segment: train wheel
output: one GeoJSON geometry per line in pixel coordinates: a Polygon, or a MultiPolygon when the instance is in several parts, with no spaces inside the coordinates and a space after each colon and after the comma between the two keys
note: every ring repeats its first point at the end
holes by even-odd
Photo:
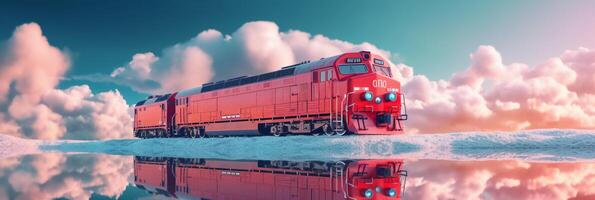
{"type": "Polygon", "coordinates": [[[340,131],[335,131],[335,134],[339,136],[341,136],[346,135],[347,131],[348,130],[344,130],[344,129],[340,131]]]}
{"type": "Polygon", "coordinates": [[[312,132],[311,135],[315,136],[319,136],[320,135],[320,131],[316,130],[312,132]]]}
{"type": "Polygon", "coordinates": [[[198,136],[197,131],[198,131],[197,128],[191,128],[190,135],[191,138],[196,138],[198,136]]]}
{"type": "Polygon", "coordinates": [[[200,138],[204,138],[206,137],[206,133],[205,129],[197,128],[198,133],[198,137],[200,138]]]}
{"type": "Polygon", "coordinates": [[[325,135],[330,136],[331,136],[335,133],[331,130],[331,127],[327,124],[326,124],[322,126],[322,131],[323,131],[325,135]]]}
{"type": "Polygon", "coordinates": [[[275,136],[277,137],[285,135],[283,134],[283,130],[282,125],[274,125],[270,127],[270,133],[275,136]]]}

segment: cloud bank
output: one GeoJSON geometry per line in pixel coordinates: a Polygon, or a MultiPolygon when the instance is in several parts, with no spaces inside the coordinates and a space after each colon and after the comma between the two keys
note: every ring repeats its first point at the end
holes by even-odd
{"type": "Polygon", "coordinates": [[[17,27],[12,36],[0,48],[0,133],[23,137],[42,139],[88,139],[117,138],[131,135],[131,118],[128,112],[128,106],[119,91],[111,91],[93,94],[88,85],[74,86],[64,90],[55,88],[70,66],[71,62],[67,53],[50,45],[38,24],[30,23],[17,27]]]}
{"type": "Polygon", "coordinates": [[[489,161],[475,162],[428,160],[421,160],[417,161],[406,161],[405,166],[409,173],[405,195],[407,199],[433,200],[452,199],[468,200],[475,199],[525,199],[529,200],[552,199],[592,199],[595,195],[595,165],[591,163],[534,163],[519,161],[489,161]]]}
{"type": "Polygon", "coordinates": [[[122,194],[128,184],[133,170],[131,158],[126,157],[103,155],[73,155],[69,156],[58,154],[43,154],[38,155],[4,159],[0,167],[0,199],[10,199],[21,200],[36,199],[45,200],[61,198],[74,199],[90,199],[92,193],[100,194],[111,197],[116,197],[122,194]]]}
{"type": "Polygon", "coordinates": [[[403,89],[408,96],[408,108],[411,114],[408,124],[414,131],[429,132],[511,130],[547,128],[595,128],[595,93],[592,87],[595,83],[595,51],[584,48],[566,51],[562,55],[548,59],[538,66],[531,67],[522,63],[504,64],[500,54],[493,46],[480,46],[470,57],[472,64],[466,70],[456,73],[448,80],[441,80],[433,81],[422,75],[415,75],[405,84],[403,89]]]}
{"type": "MultiPolygon", "coordinates": [[[[406,124],[410,132],[488,131],[493,130],[513,130],[543,128],[595,128],[595,86],[595,51],[584,48],[566,51],[559,56],[550,58],[537,66],[531,66],[521,63],[505,64],[499,52],[493,46],[481,46],[469,56],[473,64],[464,70],[453,74],[450,79],[440,80],[430,80],[427,76],[414,74],[413,68],[404,64],[393,64],[393,74],[404,83],[403,88],[407,96],[410,119],[406,124]]],[[[392,53],[368,43],[355,44],[297,30],[280,32],[276,23],[259,21],[246,23],[231,35],[224,35],[216,30],[203,31],[191,40],[166,48],[160,57],[151,52],[135,54],[128,65],[115,69],[111,76],[118,82],[124,83],[141,92],[150,93],[164,93],[197,86],[203,83],[230,77],[274,70],[283,66],[306,60],[329,56],[351,51],[368,50],[378,53],[388,58],[396,58],[392,53]]]]}
{"type": "Polygon", "coordinates": [[[344,41],[329,38],[322,35],[313,35],[297,30],[292,30],[285,32],[280,32],[278,26],[274,22],[258,21],[246,23],[230,35],[226,35],[216,30],[210,29],[202,32],[188,41],[180,43],[164,49],[160,56],[152,52],[148,52],[135,54],[127,65],[115,69],[111,74],[113,81],[129,86],[137,91],[152,94],[167,93],[183,89],[195,87],[212,80],[219,80],[238,76],[255,74],[275,70],[281,67],[308,60],[318,59],[339,54],[345,52],[365,50],[370,50],[387,57],[392,56],[389,52],[380,49],[369,43],[354,44],[344,41]]]}
{"type": "MultiPolygon", "coordinates": [[[[564,51],[561,55],[545,60],[541,65],[531,66],[521,63],[504,63],[501,54],[492,46],[481,46],[469,55],[472,64],[462,71],[454,73],[450,79],[432,80],[425,76],[414,73],[414,68],[402,63],[392,65],[396,79],[403,82],[403,90],[406,94],[410,117],[406,124],[408,132],[428,133],[435,132],[511,130],[546,128],[595,128],[595,81],[595,51],[585,48],[564,51]]],[[[129,136],[131,129],[130,116],[127,111],[128,106],[118,91],[110,91],[94,95],[88,86],[77,86],[63,90],[55,87],[70,65],[70,60],[66,53],[50,45],[36,23],[19,26],[0,51],[0,132],[22,136],[47,139],[67,138],[78,139],[113,138],[129,136]]],[[[128,64],[114,69],[110,76],[101,75],[92,77],[124,84],[139,92],[150,93],[167,93],[196,86],[210,81],[269,71],[305,60],[311,60],[351,51],[369,50],[394,60],[397,55],[368,43],[355,44],[297,30],[279,31],[279,27],[273,22],[258,21],[246,23],[233,33],[226,35],[216,30],[209,29],[188,40],[166,48],[158,54],[151,52],[144,52],[133,55],[128,64]]]]}

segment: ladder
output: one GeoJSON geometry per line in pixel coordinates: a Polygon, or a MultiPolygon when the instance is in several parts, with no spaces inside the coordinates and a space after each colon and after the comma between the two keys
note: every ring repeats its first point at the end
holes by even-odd
{"type": "Polygon", "coordinates": [[[393,131],[402,131],[403,129],[403,125],[402,127],[401,121],[404,121],[408,119],[407,109],[406,108],[405,96],[402,92],[400,95],[401,101],[400,109],[401,107],[401,109],[398,116],[393,118],[393,131]]]}

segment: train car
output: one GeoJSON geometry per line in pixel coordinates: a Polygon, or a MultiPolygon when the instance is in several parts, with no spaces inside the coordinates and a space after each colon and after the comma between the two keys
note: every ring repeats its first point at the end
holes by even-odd
{"type": "Polygon", "coordinates": [[[173,172],[174,170],[174,163],[167,158],[151,157],[140,157],[136,156],[134,160],[134,182],[136,186],[147,191],[152,194],[157,195],[163,195],[169,197],[175,197],[175,193],[174,189],[175,181],[173,172]]]}
{"type": "Polygon", "coordinates": [[[378,55],[365,51],[360,52],[347,53],[311,62],[306,62],[291,66],[285,67],[280,70],[254,76],[237,78],[204,84],[199,87],[180,91],[175,98],[175,128],[170,134],[175,136],[198,137],[228,135],[268,135],[281,136],[289,134],[335,135],[354,134],[397,134],[403,131],[401,121],[407,119],[404,97],[400,89],[401,85],[399,81],[394,79],[387,60],[378,55]]]}
{"type": "MultiPolygon", "coordinates": [[[[295,162],[289,161],[239,161],[192,159],[172,159],[168,162],[175,163],[172,175],[176,181],[164,181],[172,184],[174,189],[172,196],[182,199],[282,199],[294,199],[298,200],[305,199],[319,200],[346,199],[400,199],[404,191],[407,173],[403,168],[403,162],[399,160],[352,160],[332,162],[312,161],[295,162]]],[[[148,176],[158,176],[146,174],[148,176]]]]}
{"type": "Polygon", "coordinates": [[[176,93],[171,94],[159,95],[153,95],[144,100],[142,100],[135,104],[134,111],[134,122],[133,129],[135,137],[143,138],[158,137],[169,137],[173,126],[174,125],[173,120],[175,108],[174,104],[176,93]]]}

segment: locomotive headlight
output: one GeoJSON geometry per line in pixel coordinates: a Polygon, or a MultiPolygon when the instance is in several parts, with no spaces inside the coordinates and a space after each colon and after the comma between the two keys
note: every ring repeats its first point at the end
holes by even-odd
{"type": "Polygon", "coordinates": [[[377,96],[374,100],[375,103],[378,104],[382,103],[382,98],[378,97],[377,96]]]}
{"type": "Polygon", "coordinates": [[[392,197],[396,196],[396,190],[393,188],[391,188],[386,191],[386,195],[390,196],[388,197],[392,197]]]}
{"type": "Polygon", "coordinates": [[[388,101],[392,102],[396,101],[397,98],[395,93],[391,92],[389,94],[388,92],[385,96],[386,101],[388,101]]]}
{"type": "Polygon", "coordinates": [[[372,92],[368,91],[364,92],[362,95],[362,99],[366,101],[372,101],[373,97],[373,96],[372,92]]]}
{"type": "Polygon", "coordinates": [[[373,196],[373,192],[372,189],[367,189],[363,192],[363,196],[366,198],[371,198],[373,196]]]}

